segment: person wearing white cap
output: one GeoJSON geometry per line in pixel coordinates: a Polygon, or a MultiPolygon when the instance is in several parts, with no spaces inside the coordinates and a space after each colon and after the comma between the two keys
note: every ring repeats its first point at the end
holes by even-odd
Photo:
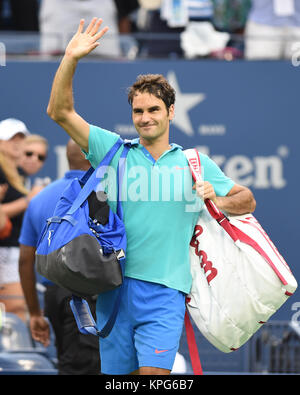
{"type": "Polygon", "coordinates": [[[18,171],[17,162],[22,153],[24,138],[30,134],[24,122],[13,118],[9,118],[0,122],[0,184],[8,184],[7,191],[1,205],[2,210],[10,219],[12,223],[12,230],[10,236],[4,239],[0,240],[0,300],[5,306],[6,311],[18,315],[21,319],[26,320],[26,305],[24,299],[19,277],[18,266],[19,253],[18,238],[22,222],[23,214],[27,207],[29,202],[42,188],[41,186],[35,186],[30,191],[25,188],[23,179],[18,171]]]}
{"type": "Polygon", "coordinates": [[[0,140],[9,140],[14,137],[14,136],[20,134],[22,138],[23,137],[30,134],[24,122],[21,121],[17,119],[12,118],[8,118],[0,122],[0,140]]]}

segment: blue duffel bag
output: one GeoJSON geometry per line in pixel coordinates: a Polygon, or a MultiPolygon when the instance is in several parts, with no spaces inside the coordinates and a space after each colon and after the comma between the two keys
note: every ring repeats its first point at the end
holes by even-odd
{"type": "Polygon", "coordinates": [[[81,298],[97,295],[121,287],[124,279],[126,247],[127,242],[121,201],[119,196],[125,167],[126,157],[131,143],[125,143],[120,138],[107,154],[96,169],[90,168],[81,179],[74,179],[64,191],[56,206],[53,216],[47,220],[36,250],[36,270],[43,276],[54,283],[68,290],[74,295],[71,307],[80,310],[84,306],[81,298]],[[115,214],[110,208],[105,198],[106,194],[103,190],[96,190],[107,172],[107,168],[114,156],[121,147],[123,147],[118,166],[118,178],[117,183],[119,190],[117,200],[117,209],[115,214]]]}

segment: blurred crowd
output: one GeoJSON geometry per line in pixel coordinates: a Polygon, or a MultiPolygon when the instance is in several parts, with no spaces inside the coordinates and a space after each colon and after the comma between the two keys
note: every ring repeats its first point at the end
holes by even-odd
{"type": "MultiPolygon", "coordinates": [[[[35,271],[35,253],[38,242],[48,218],[52,216],[57,202],[64,190],[74,178],[81,177],[91,167],[77,143],[70,139],[66,147],[66,158],[69,168],[61,178],[53,181],[48,177],[38,177],[47,159],[49,148],[48,142],[44,137],[29,130],[23,121],[13,118],[8,118],[0,121],[0,370],[11,366],[5,355],[17,349],[22,349],[22,341],[30,332],[32,344],[36,341],[51,350],[47,358],[53,362],[58,374],[70,375],[100,374],[99,347],[98,337],[91,335],[83,335],[79,331],[69,304],[71,293],[42,277],[35,271]],[[51,332],[55,336],[51,340],[51,332]]],[[[95,317],[96,298],[87,298],[91,310],[95,317]]],[[[34,353],[36,348],[32,346],[27,351],[34,353]]],[[[20,357],[15,357],[14,362],[20,357]]]]}
{"type": "Polygon", "coordinates": [[[24,123],[17,119],[9,118],[0,122],[0,184],[1,192],[0,197],[1,201],[0,206],[1,225],[0,230],[0,302],[5,305],[5,310],[18,315],[21,319],[25,320],[27,311],[20,282],[18,261],[19,257],[19,235],[22,224],[23,215],[32,199],[37,195],[50,180],[35,179],[34,177],[42,168],[47,157],[48,149],[48,143],[46,139],[38,134],[30,133],[24,123]]]}
{"type": "Polygon", "coordinates": [[[300,41],[300,0],[100,0],[21,0],[0,0],[0,31],[35,32],[39,34],[39,54],[51,56],[62,54],[67,43],[76,30],[80,17],[89,20],[95,16],[101,17],[110,29],[106,39],[92,54],[106,58],[125,58],[130,59],[141,58],[214,58],[230,60],[242,58],[251,59],[290,59],[295,43],[300,41]]]}

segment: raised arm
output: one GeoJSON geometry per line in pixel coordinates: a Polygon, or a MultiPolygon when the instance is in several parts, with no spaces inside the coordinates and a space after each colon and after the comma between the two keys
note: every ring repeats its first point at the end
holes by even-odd
{"type": "Polygon", "coordinates": [[[65,51],[65,54],[57,71],[53,83],[50,98],[47,110],[48,115],[65,130],[78,145],[86,151],[88,151],[89,124],[75,111],[73,96],[73,79],[77,64],[80,59],[87,55],[99,45],[99,39],[107,32],[108,28],[106,27],[100,30],[102,20],[94,17],[84,32],[84,19],[80,20],[78,30],[69,43],[65,51]]]}

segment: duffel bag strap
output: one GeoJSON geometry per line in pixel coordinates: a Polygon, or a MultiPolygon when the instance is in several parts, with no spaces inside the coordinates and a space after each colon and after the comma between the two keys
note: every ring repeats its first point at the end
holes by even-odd
{"type": "Polygon", "coordinates": [[[108,336],[112,329],[116,320],[120,304],[121,298],[121,288],[117,289],[118,294],[114,304],[112,312],[109,318],[104,327],[100,331],[94,319],[89,307],[88,302],[84,299],[73,294],[70,302],[70,306],[76,321],[77,326],[79,330],[82,334],[90,334],[104,338],[108,336]]]}
{"type": "Polygon", "coordinates": [[[98,331],[97,326],[90,310],[88,302],[84,299],[73,294],[70,302],[70,306],[76,321],[79,331],[83,334],[88,334],[97,335],[98,331]]]}
{"type": "MultiPolygon", "coordinates": [[[[79,330],[82,334],[90,334],[98,336],[104,338],[108,336],[112,329],[115,323],[117,316],[121,300],[122,292],[122,284],[117,291],[118,293],[110,316],[103,328],[99,329],[95,321],[91,312],[87,301],[79,296],[73,295],[70,302],[70,306],[72,310],[74,316],[79,330]]],[[[125,258],[120,258],[120,261],[126,259],[125,258]]],[[[121,261],[121,266],[123,269],[123,265],[121,261]]]]}
{"type": "Polygon", "coordinates": [[[124,144],[124,147],[118,164],[117,183],[118,187],[117,204],[117,213],[119,217],[119,218],[123,220],[123,210],[121,202],[122,200],[121,196],[122,192],[123,178],[125,171],[126,160],[128,152],[131,147],[131,144],[132,143],[128,142],[124,144]]]}
{"type": "Polygon", "coordinates": [[[67,214],[72,215],[83,203],[88,197],[95,188],[99,182],[99,181],[104,175],[107,167],[118,150],[123,144],[123,140],[119,138],[110,150],[105,156],[99,165],[96,170],[90,168],[84,176],[82,181],[86,181],[82,189],[73,203],[70,209],[67,214]],[[86,180],[87,176],[89,178],[86,180]]]}
{"type": "Polygon", "coordinates": [[[187,309],[186,309],[184,318],[186,334],[189,352],[194,375],[203,375],[203,372],[201,364],[197,346],[195,338],[194,330],[189,317],[187,309]]]}

